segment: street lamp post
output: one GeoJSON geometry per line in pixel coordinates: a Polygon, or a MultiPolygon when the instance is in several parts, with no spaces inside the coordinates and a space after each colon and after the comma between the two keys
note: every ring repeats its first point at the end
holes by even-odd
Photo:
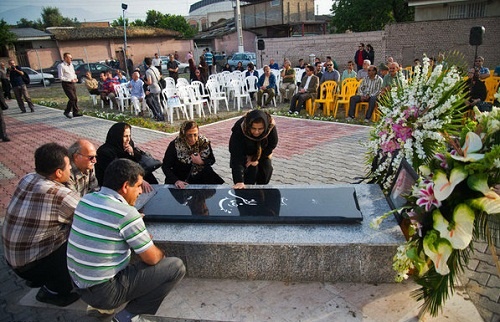
{"type": "Polygon", "coordinates": [[[122,2],[123,16],[124,35],[124,45],[123,49],[124,59],[125,70],[127,75],[129,75],[127,60],[127,42],[126,29],[125,10],[127,10],[128,6],[127,4],[123,3],[122,2]]]}

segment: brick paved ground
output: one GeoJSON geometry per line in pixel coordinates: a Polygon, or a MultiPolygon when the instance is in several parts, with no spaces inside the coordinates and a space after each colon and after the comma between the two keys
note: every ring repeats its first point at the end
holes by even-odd
{"type": "MultiPolygon", "coordinates": [[[[280,141],[273,157],[275,170],[271,184],[353,183],[358,176],[365,174],[364,157],[365,150],[359,143],[367,140],[370,127],[278,117],[276,118],[280,141]]],[[[67,120],[61,111],[38,106],[35,113],[20,114],[14,102],[9,101],[10,109],[4,112],[8,133],[12,140],[8,143],[0,143],[0,222],[3,222],[6,207],[21,176],[34,170],[33,154],[36,148],[42,144],[49,142],[57,142],[67,147],[78,138],[87,138],[98,147],[104,140],[108,129],[114,122],[86,117],[67,120]]],[[[484,243],[476,243],[476,252],[463,279],[463,284],[482,315],[485,321],[500,321],[500,281],[489,251],[484,243]]],[[[83,312],[54,309],[29,308],[17,305],[19,299],[27,293],[28,289],[20,279],[1,260],[0,265],[0,321],[88,321],[83,312]]],[[[214,168],[227,182],[231,183],[227,145],[231,129],[235,119],[203,126],[200,131],[212,140],[217,161],[214,168]]],[[[132,135],[136,144],[161,159],[168,144],[176,135],[137,128],[133,128],[132,135]]],[[[157,170],[157,176],[162,183],[163,175],[157,170]]]]}

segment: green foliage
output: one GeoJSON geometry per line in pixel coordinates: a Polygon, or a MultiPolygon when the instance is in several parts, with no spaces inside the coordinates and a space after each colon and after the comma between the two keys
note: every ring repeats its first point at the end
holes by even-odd
{"type": "Polygon", "coordinates": [[[160,12],[154,10],[150,10],[147,12],[147,16],[143,26],[149,26],[164,29],[177,31],[181,33],[184,38],[191,38],[197,33],[196,29],[189,25],[183,16],[177,15],[163,14],[160,12]]]}
{"type": "Polygon", "coordinates": [[[42,7],[41,19],[37,19],[36,21],[30,21],[22,17],[17,23],[17,27],[29,27],[41,30],[43,30],[48,27],[75,27],[81,25],[76,18],[71,19],[67,17],[63,17],[57,7],[42,7]]]}
{"type": "MultiPolygon", "coordinates": [[[[123,18],[121,15],[118,19],[114,20],[111,24],[112,27],[123,27],[124,23],[123,18]]],[[[125,20],[125,23],[128,28],[129,25],[129,21],[127,17],[125,20]]]]}
{"type": "Polygon", "coordinates": [[[332,12],[333,16],[330,23],[330,28],[336,32],[342,33],[348,30],[356,32],[382,30],[386,24],[393,22],[414,21],[414,12],[413,8],[409,8],[406,0],[340,0],[334,2],[332,6],[332,12]]]}
{"type": "Polygon", "coordinates": [[[7,24],[5,20],[1,19],[0,22],[0,46],[7,46],[12,44],[17,38],[15,34],[10,31],[10,27],[7,24]]]}

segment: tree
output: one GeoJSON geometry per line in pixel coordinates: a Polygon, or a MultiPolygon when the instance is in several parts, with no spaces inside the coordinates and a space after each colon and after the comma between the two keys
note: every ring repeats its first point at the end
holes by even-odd
{"type": "MultiPolygon", "coordinates": [[[[121,15],[118,19],[114,20],[111,24],[112,27],[123,27],[124,23],[123,18],[121,15]]],[[[130,26],[129,25],[129,21],[127,17],[125,20],[126,27],[130,26]]]]}
{"type": "Polygon", "coordinates": [[[0,19],[0,47],[8,46],[14,43],[17,38],[15,34],[10,31],[10,27],[9,26],[4,19],[0,19]]]}
{"type": "Polygon", "coordinates": [[[386,24],[393,22],[413,21],[414,17],[414,12],[413,8],[409,8],[405,0],[339,0],[333,2],[332,11],[333,16],[330,22],[330,27],[337,32],[341,33],[348,30],[358,32],[367,31],[382,30],[386,24]]]}
{"type": "Polygon", "coordinates": [[[63,17],[60,12],[58,8],[54,7],[42,7],[41,20],[40,18],[35,21],[30,21],[22,17],[17,23],[17,27],[30,27],[38,29],[43,30],[48,27],[60,27],[64,26],[68,27],[73,26],[79,26],[80,24],[76,18],[70,19],[72,18],[63,17]]]}

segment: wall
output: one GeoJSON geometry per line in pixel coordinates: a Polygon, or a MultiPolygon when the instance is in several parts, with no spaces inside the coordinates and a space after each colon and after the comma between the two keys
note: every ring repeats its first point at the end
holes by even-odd
{"type": "MultiPolygon", "coordinates": [[[[353,59],[359,43],[369,43],[375,48],[375,64],[378,65],[386,60],[386,56],[392,56],[397,61],[406,66],[411,64],[414,58],[421,57],[424,52],[429,56],[436,56],[440,51],[447,52],[458,50],[465,55],[466,61],[472,63],[475,53],[475,47],[469,45],[469,38],[470,28],[474,26],[484,26],[486,30],[483,39],[483,44],[478,47],[478,55],[485,56],[485,65],[491,69],[500,64],[500,51],[498,51],[498,36],[500,32],[500,17],[489,18],[418,22],[402,23],[387,25],[384,31],[336,34],[303,37],[285,38],[264,38],[266,49],[261,53],[264,64],[268,63],[270,58],[274,58],[277,62],[282,63],[284,57],[290,58],[293,66],[297,64],[299,58],[307,59],[311,53],[320,57],[323,62],[328,55],[337,61],[339,68],[343,70],[347,61],[353,59]]],[[[261,51],[257,51],[259,64],[261,51]]]]}
{"type": "MultiPolygon", "coordinates": [[[[238,36],[236,32],[225,36],[221,39],[215,39],[215,47],[214,51],[220,52],[225,51],[227,55],[231,55],[238,51],[238,36]]],[[[244,50],[248,52],[257,52],[256,47],[256,36],[253,32],[243,31],[243,42],[244,50]]]]}
{"type": "MultiPolygon", "coordinates": [[[[264,64],[268,64],[270,59],[272,58],[281,65],[285,57],[290,59],[293,66],[298,64],[298,60],[302,58],[308,61],[310,53],[324,61],[327,56],[331,56],[343,69],[347,62],[354,59],[354,54],[360,42],[369,43],[375,48],[375,62],[378,66],[385,58],[385,40],[383,31],[376,31],[374,32],[356,33],[334,34],[303,37],[283,38],[268,38],[264,39],[266,49],[262,51],[262,59],[264,64]]],[[[258,63],[260,63],[260,56],[261,52],[257,50],[258,58],[258,63]]]]}
{"type": "MultiPolygon", "coordinates": [[[[110,58],[117,59],[117,52],[121,52],[123,47],[123,39],[97,39],[95,40],[81,40],[57,41],[59,48],[48,48],[27,50],[30,66],[34,69],[45,68],[51,66],[55,60],[60,60],[64,52],[70,52],[74,58],[81,58],[88,62],[92,62],[103,61],[110,58]],[[40,59],[41,64],[38,63],[37,52],[40,59]]],[[[129,38],[127,41],[127,55],[131,57],[135,66],[141,63],[145,57],[152,57],[157,51],[162,55],[166,55],[177,50],[181,61],[184,61],[188,51],[193,50],[192,40],[182,40],[155,38],[129,38]]]]}
{"type": "Polygon", "coordinates": [[[448,52],[453,50],[457,50],[464,54],[466,61],[472,65],[473,59],[475,55],[475,47],[469,45],[469,36],[471,27],[478,26],[484,26],[486,30],[483,39],[483,44],[478,47],[478,55],[485,57],[485,66],[491,69],[500,64],[500,51],[498,51],[498,36],[500,33],[500,17],[491,18],[471,19],[401,23],[386,26],[385,30],[387,45],[387,55],[393,56],[397,62],[402,62],[405,66],[411,64],[412,60],[417,57],[421,57],[424,52],[429,56],[434,56],[439,52],[448,52]]]}

